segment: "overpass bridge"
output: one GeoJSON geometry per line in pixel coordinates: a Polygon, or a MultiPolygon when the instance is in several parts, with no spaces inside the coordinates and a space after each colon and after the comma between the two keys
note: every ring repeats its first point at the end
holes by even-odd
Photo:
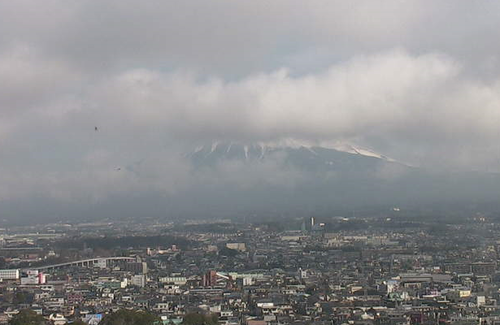
{"type": "Polygon", "coordinates": [[[98,258],[94,258],[56,264],[55,264],[38,267],[34,267],[23,269],[23,271],[29,270],[48,271],[60,269],[70,267],[95,267],[106,268],[114,263],[125,262],[132,262],[137,261],[137,257],[100,257],[98,258]]]}

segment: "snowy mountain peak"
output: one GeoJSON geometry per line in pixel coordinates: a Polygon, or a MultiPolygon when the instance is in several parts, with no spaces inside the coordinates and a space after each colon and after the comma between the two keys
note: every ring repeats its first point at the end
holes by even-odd
{"type": "Polygon", "coordinates": [[[337,142],[333,143],[313,143],[289,139],[279,141],[271,142],[241,143],[243,142],[220,142],[216,141],[197,147],[189,156],[199,156],[205,158],[212,156],[216,156],[230,158],[240,158],[246,160],[262,160],[269,154],[283,151],[306,150],[312,155],[318,156],[318,150],[332,150],[349,154],[380,159],[389,162],[396,162],[395,160],[369,149],[346,143],[337,142]]]}

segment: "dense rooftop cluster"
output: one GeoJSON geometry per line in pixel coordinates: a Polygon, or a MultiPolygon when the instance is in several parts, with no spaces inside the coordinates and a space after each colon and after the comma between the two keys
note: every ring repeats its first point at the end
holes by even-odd
{"type": "Polygon", "coordinates": [[[383,324],[500,324],[500,273],[497,267],[500,229],[493,218],[479,215],[457,220],[420,220],[398,217],[399,209],[390,216],[347,218],[310,218],[273,222],[248,223],[227,221],[170,223],[144,222],[57,224],[36,228],[27,227],[2,229],[0,258],[0,324],[9,324],[22,310],[31,310],[53,324],[102,324],[105,316],[121,310],[142,310],[154,315],[157,324],[217,323],[222,325],[383,324]]]}

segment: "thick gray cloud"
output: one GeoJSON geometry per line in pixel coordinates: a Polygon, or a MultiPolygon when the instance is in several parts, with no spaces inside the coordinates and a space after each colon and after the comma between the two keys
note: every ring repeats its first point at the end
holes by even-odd
{"type": "Polygon", "coordinates": [[[0,199],[11,200],[45,196],[62,201],[83,200],[95,202],[115,194],[155,191],[167,194],[187,190],[200,182],[222,181],[243,186],[257,182],[291,187],[303,177],[294,169],[282,170],[279,159],[257,167],[243,177],[242,166],[233,163],[222,166],[211,175],[195,175],[182,155],[201,142],[212,141],[272,142],[293,139],[314,143],[347,142],[371,148],[399,160],[424,167],[499,171],[500,167],[499,131],[500,127],[500,46],[497,41],[500,18],[500,3],[493,1],[327,1],[190,1],[176,2],[154,1],[45,1],[43,7],[36,1],[0,1],[0,199]]]}

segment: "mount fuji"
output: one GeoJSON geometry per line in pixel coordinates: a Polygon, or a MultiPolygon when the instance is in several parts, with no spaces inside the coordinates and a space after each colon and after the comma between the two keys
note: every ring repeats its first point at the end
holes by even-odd
{"type": "Polygon", "coordinates": [[[407,165],[371,150],[354,146],[349,144],[338,144],[327,146],[322,146],[289,140],[284,142],[274,143],[249,143],[227,142],[214,142],[200,146],[187,155],[195,167],[212,166],[229,161],[237,161],[252,164],[260,163],[280,157],[283,166],[293,166],[306,171],[320,171],[343,170],[361,171],[376,170],[385,165],[396,165],[402,168],[412,168],[407,165]]]}
{"type": "Polygon", "coordinates": [[[378,206],[396,206],[430,204],[452,204],[466,200],[470,202],[493,202],[500,189],[500,177],[496,174],[431,171],[403,163],[371,150],[348,144],[337,144],[325,146],[315,145],[293,141],[273,143],[211,142],[200,146],[186,155],[193,167],[194,173],[204,173],[206,182],[199,184],[193,200],[197,206],[203,206],[208,211],[216,206],[219,212],[228,207],[239,212],[252,211],[301,211],[309,209],[327,211],[333,207],[378,206]],[[228,178],[236,178],[242,182],[223,181],[228,178]],[[206,177],[207,173],[213,177],[206,177]]]}

